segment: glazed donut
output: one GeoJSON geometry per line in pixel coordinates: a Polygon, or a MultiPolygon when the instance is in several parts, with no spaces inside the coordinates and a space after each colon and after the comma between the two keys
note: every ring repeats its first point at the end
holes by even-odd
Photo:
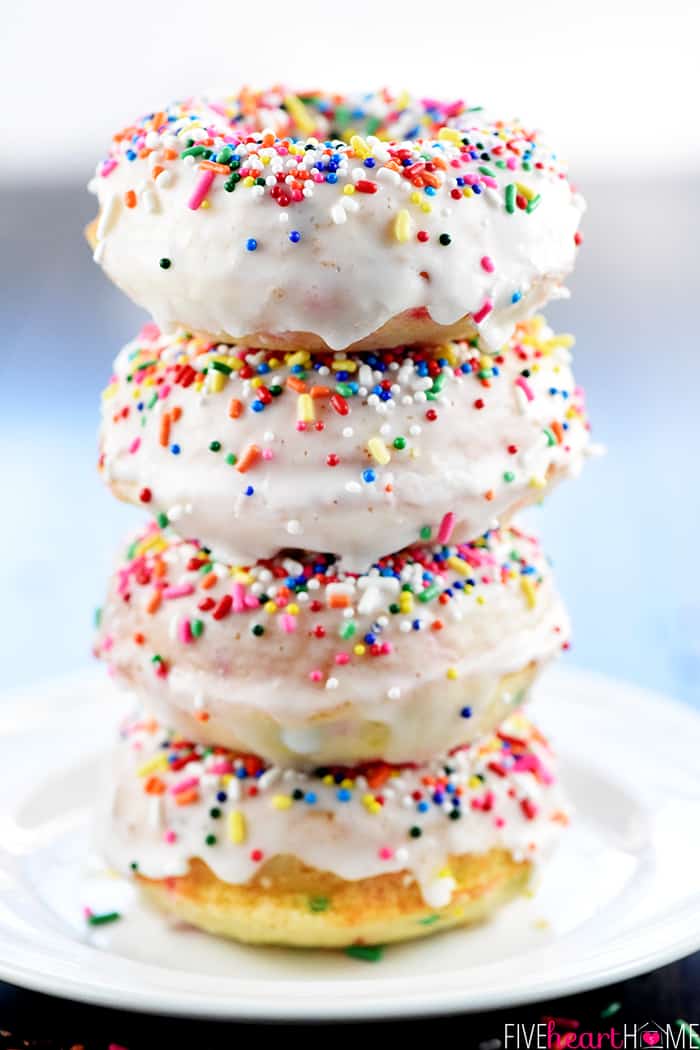
{"type": "Polygon", "coordinates": [[[345,573],[332,557],[305,553],[285,555],[238,570],[217,562],[198,543],[172,538],[153,525],[133,541],[113,577],[101,618],[95,653],[109,662],[116,680],[135,691],[144,707],[168,725],[204,743],[254,752],[268,760],[301,766],[382,759],[393,762],[420,761],[489,733],[525,697],[537,671],[568,642],[568,619],[537,541],[515,530],[491,533],[469,544],[416,547],[387,558],[361,576],[345,573]]]}
{"type": "Polygon", "coordinates": [[[562,282],[573,266],[583,205],[555,154],[521,123],[487,119],[478,109],[380,92],[349,98],[315,92],[298,95],[277,88],[216,99],[190,99],[149,114],[118,133],[90,185],[98,199],[98,217],[87,231],[96,258],[108,275],[166,331],[177,325],[215,340],[271,349],[358,350],[481,336],[483,349],[497,350],[507,340],[515,323],[561,293],[562,282]]]}
{"type": "Polygon", "coordinates": [[[150,324],[119,355],[104,398],[100,467],[114,494],[132,503],[146,503],[183,535],[196,536],[224,561],[243,564],[293,546],[339,554],[349,570],[362,571],[375,560],[429,536],[467,542],[541,496],[550,483],[579,470],[590,443],[582,392],[575,385],[570,365],[571,336],[555,336],[540,317],[518,325],[508,346],[496,358],[482,356],[468,343],[345,355],[236,350],[186,335],[163,336],[150,324]]]}
{"type": "Polygon", "coordinates": [[[401,769],[380,762],[367,767],[322,769],[311,774],[267,766],[259,759],[190,742],[142,717],[125,726],[97,823],[98,846],[116,871],[135,873],[155,900],[173,914],[207,930],[246,941],[325,947],[394,941],[419,936],[483,917],[525,885],[532,865],[550,849],[567,817],[561,792],[554,779],[552,754],[539,732],[519,714],[508,719],[495,736],[419,767],[401,769]]]}

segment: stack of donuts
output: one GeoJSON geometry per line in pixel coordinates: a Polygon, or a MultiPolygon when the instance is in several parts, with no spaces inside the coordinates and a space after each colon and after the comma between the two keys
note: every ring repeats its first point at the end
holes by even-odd
{"type": "Polygon", "coordinates": [[[555,153],[521,123],[489,119],[480,109],[382,92],[352,97],[279,88],[221,98],[193,98],[150,113],[117,134],[91,185],[100,206],[87,234],[101,267],[152,318],[119,354],[104,395],[99,468],[116,497],[141,507],[149,518],[120,550],[101,615],[95,650],[136,701],[122,729],[97,823],[100,846],[113,868],[131,874],[158,906],[204,929],[250,942],[328,947],[384,944],[476,921],[522,890],[568,820],[549,743],[520,710],[540,672],[569,641],[568,619],[538,541],[513,523],[514,514],[580,468],[591,447],[584,400],[571,371],[571,337],[555,334],[536,311],[562,291],[576,256],[583,204],[555,153]]]}

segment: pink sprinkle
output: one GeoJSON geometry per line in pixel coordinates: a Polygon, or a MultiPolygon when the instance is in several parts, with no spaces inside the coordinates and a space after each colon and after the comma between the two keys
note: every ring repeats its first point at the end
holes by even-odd
{"type": "Polygon", "coordinates": [[[177,636],[179,641],[184,644],[188,644],[193,641],[193,637],[188,619],[184,618],[179,622],[177,630],[177,636]]]}
{"type": "Polygon", "coordinates": [[[188,202],[188,207],[192,210],[198,210],[208,193],[216,173],[210,170],[205,170],[201,175],[188,202]]]}
{"type": "Polygon", "coordinates": [[[208,767],[208,772],[217,775],[226,775],[233,772],[233,764],[228,760],[220,760],[208,767]]]}
{"type": "Polygon", "coordinates": [[[169,844],[173,844],[177,838],[175,831],[171,830],[167,830],[164,834],[164,841],[169,844]]]}
{"type": "Polygon", "coordinates": [[[247,593],[245,597],[245,605],[247,609],[255,609],[259,607],[260,603],[259,599],[255,594],[247,593]]]}
{"type": "Polygon", "coordinates": [[[484,271],[489,273],[493,273],[495,268],[492,259],[488,256],[483,256],[481,259],[481,265],[484,271]]]}
{"type": "Polygon", "coordinates": [[[199,785],[199,778],[194,776],[192,777],[186,778],[174,785],[170,789],[170,793],[176,795],[199,785]]]}
{"type": "Polygon", "coordinates": [[[497,181],[491,176],[481,175],[480,181],[484,184],[490,188],[497,189],[498,185],[497,181]]]}
{"type": "Polygon", "coordinates": [[[534,401],[534,394],[530,386],[524,376],[519,376],[515,381],[515,385],[519,387],[523,392],[528,402],[534,401]]]}
{"type": "Polygon", "coordinates": [[[348,653],[343,651],[339,651],[335,656],[335,663],[341,666],[346,665],[350,662],[350,657],[348,653]]]}
{"type": "Polygon", "coordinates": [[[309,674],[310,680],[317,683],[321,681],[323,676],[321,671],[318,669],[313,669],[309,674]]]}
{"type": "Polygon", "coordinates": [[[506,825],[505,824],[505,820],[503,817],[499,816],[494,819],[494,824],[497,828],[501,828],[506,825]]]}
{"type": "Polygon", "coordinates": [[[437,537],[437,542],[441,544],[447,544],[452,534],[454,527],[454,513],[449,512],[444,515],[440,525],[437,537]]]}
{"type": "Polygon", "coordinates": [[[290,634],[295,632],[297,625],[295,617],[290,614],[284,614],[279,617],[279,624],[285,632],[290,634]]]}
{"type": "Polygon", "coordinates": [[[103,639],[101,648],[103,652],[108,652],[113,648],[114,644],[114,640],[113,636],[109,635],[103,639]]]}
{"type": "Polygon", "coordinates": [[[493,309],[493,303],[488,299],[486,299],[481,307],[477,312],[473,314],[473,319],[476,324],[480,324],[493,309]]]}
{"type": "Polygon", "coordinates": [[[140,447],[141,443],[141,437],[136,437],[132,442],[129,447],[129,452],[132,454],[136,453],[140,447]]]}
{"type": "Polygon", "coordinates": [[[232,608],[234,612],[239,613],[244,612],[246,607],[245,598],[245,588],[241,581],[233,584],[231,595],[233,601],[232,608]]]}
{"type": "Polygon", "coordinates": [[[168,396],[172,389],[171,385],[167,384],[160,388],[159,395],[159,400],[164,400],[168,396]]]}
{"type": "Polygon", "coordinates": [[[272,449],[265,448],[262,453],[262,457],[264,461],[270,461],[274,458],[274,454],[272,449]]]}
{"type": "Polygon", "coordinates": [[[194,593],[194,586],[190,583],[182,583],[182,584],[165,587],[162,592],[163,599],[175,599],[188,596],[194,593]]]}
{"type": "Polygon", "coordinates": [[[83,915],[86,919],[90,918],[93,914],[93,912],[91,908],[87,906],[83,906],[83,915]]]}
{"type": "Polygon", "coordinates": [[[506,161],[506,166],[507,164],[508,169],[512,171],[516,169],[517,165],[517,159],[513,156],[509,156],[506,161]]]}
{"type": "Polygon", "coordinates": [[[117,166],[117,162],[115,158],[110,158],[103,163],[101,169],[101,177],[107,177],[117,166]]]}
{"type": "Polygon", "coordinates": [[[379,853],[380,859],[385,860],[389,860],[394,856],[394,852],[392,848],[387,846],[380,848],[379,853]]]}

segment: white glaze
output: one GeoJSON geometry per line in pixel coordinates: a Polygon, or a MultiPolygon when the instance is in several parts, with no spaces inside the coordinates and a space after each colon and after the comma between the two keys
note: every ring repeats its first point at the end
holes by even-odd
{"type": "Polygon", "coordinates": [[[96,236],[96,258],[109,276],[165,330],[177,325],[227,340],[245,340],[250,345],[300,345],[300,333],[313,335],[329,348],[342,349],[372,338],[366,345],[385,346],[420,338],[433,343],[440,338],[439,327],[462,323],[461,336],[475,330],[468,318],[488,303],[493,307],[478,325],[484,349],[497,349],[507,340],[515,323],[561,292],[561,283],[573,267],[576,249],[574,238],[585,206],[552,151],[518,123],[498,122],[458,105],[427,115],[424,103],[407,97],[400,102],[375,95],[391,144],[370,136],[334,148],[339,161],[335,184],[313,181],[319,162],[327,163],[323,139],[331,130],[322,114],[309,108],[301,130],[281,107],[285,95],[272,91],[246,116],[239,97],[174,104],[155,123],[147,117],[114,142],[108,161],[100,164],[90,187],[98,196],[100,215],[96,236]],[[303,183],[301,199],[282,209],[272,198],[270,185],[224,190],[226,175],[216,174],[203,203],[193,210],[193,194],[201,182],[200,159],[179,156],[191,142],[208,144],[217,156],[227,141],[246,171],[275,183],[278,170],[289,179],[296,149],[311,177],[303,183]],[[386,167],[392,145],[412,151],[413,162],[446,161],[446,168],[432,173],[437,186],[417,189],[411,181],[386,167]],[[505,187],[517,184],[539,200],[535,211],[505,210],[505,187]],[[281,157],[273,133],[260,146],[236,142],[252,131],[261,144],[266,126],[283,136],[314,133],[318,137],[285,144],[281,157]],[[458,179],[475,180],[479,194],[453,199],[458,179]],[[375,193],[344,193],[362,180],[378,185],[375,193]],[[455,142],[435,137],[444,124],[460,129],[455,142]],[[461,152],[460,137],[467,137],[474,150],[474,159],[461,152]],[[425,140],[401,141],[411,131],[425,140]],[[416,240],[419,230],[429,234],[427,244],[416,240]],[[291,230],[302,235],[297,244],[289,240],[291,230]],[[438,238],[446,233],[452,242],[444,247],[438,238]],[[171,261],[169,269],[160,269],[161,258],[171,261]],[[398,318],[397,327],[377,332],[398,318]],[[364,166],[367,151],[375,167],[364,166]],[[405,232],[395,232],[402,218],[405,232]],[[246,250],[252,238],[258,249],[246,250]]]}
{"type": "Polygon", "coordinates": [[[449,855],[480,854],[494,848],[507,849],[515,858],[536,861],[548,852],[566,821],[566,806],[553,774],[553,757],[543,738],[519,715],[503,724],[504,733],[524,743],[522,757],[513,763],[513,756],[494,739],[412,770],[405,769],[373,788],[364,775],[349,774],[341,786],[295,770],[270,768],[256,779],[239,779],[221,770],[238,768],[225,755],[203,756],[177,772],[168,769],[162,745],[173,738],[154,724],[135,721],[126,727],[115,756],[111,779],[102,798],[96,828],[99,847],[115,869],[129,873],[136,862],[140,874],[156,879],[186,874],[191,858],[201,857],[221,880],[239,885],[248,881],[268,858],[288,854],[315,868],[351,881],[403,870],[417,879],[426,902],[437,908],[448,904],[453,884],[447,866],[449,855]],[[422,779],[427,775],[445,779],[441,802],[434,802],[422,779]],[[445,784],[461,790],[461,820],[449,819],[455,806],[445,784]],[[177,791],[183,785],[197,796],[186,805],[177,805],[177,791]],[[427,812],[420,812],[416,791],[428,802],[427,812]],[[232,810],[238,815],[233,842],[230,832],[232,810]],[[409,835],[415,825],[422,830],[419,839],[409,835]],[[295,790],[303,793],[304,799],[290,800],[295,790]],[[204,839],[213,833],[217,843],[208,845],[204,839]],[[252,782],[257,790],[252,798],[247,791],[252,782]],[[218,819],[211,816],[212,806],[221,811],[218,819]],[[162,794],[151,794],[155,780],[162,794]],[[228,798],[216,799],[222,789],[228,798]]]}
{"type": "Polygon", "coordinates": [[[382,562],[388,577],[374,569],[359,578],[329,567],[297,594],[285,578],[298,579],[306,566],[329,565],[321,556],[284,557],[240,571],[215,563],[212,572],[203,574],[200,562],[210,565],[197,544],[169,539],[153,528],[137,540],[111,581],[95,651],[109,662],[117,679],[138,692],[143,703],[164,721],[201,740],[251,751],[273,760],[302,765],[381,758],[393,761],[420,761],[489,732],[524,697],[536,669],[551,659],[568,640],[568,618],[554,587],[551,571],[535,540],[511,529],[468,546],[415,548],[382,562]],[[214,619],[228,595],[234,595],[239,610],[214,619]],[[149,614],[150,604],[161,595],[160,606],[149,614]],[[265,630],[260,638],[252,632],[255,624],[265,630]],[[215,586],[204,589],[214,574],[215,586]]]}
{"type": "Polygon", "coordinates": [[[151,324],[119,353],[103,402],[100,463],[103,476],[118,496],[138,504],[149,490],[149,510],[167,513],[180,535],[196,536],[224,560],[239,564],[271,556],[290,545],[342,555],[346,567],[359,572],[378,558],[415,542],[426,525],[436,537],[445,514],[452,515],[451,541],[471,540],[525,504],[541,497],[549,481],[578,474],[589,447],[589,430],[582,399],[571,370],[570,337],[556,336],[539,317],[520,325],[497,363],[476,353],[466,342],[394,353],[395,362],[371,369],[368,354],[332,355],[279,354],[250,351],[231,355],[229,348],[181,335],[164,338],[151,324]],[[359,385],[360,395],[347,398],[348,414],[340,415],[330,403],[339,374],[359,385]],[[432,377],[420,375],[415,362],[426,358],[446,361],[439,373],[442,389],[434,394],[432,377]],[[250,447],[258,448],[258,460],[243,474],[227,460],[230,453],[241,458],[250,447]],[[174,411],[182,413],[164,441],[161,422],[174,411]],[[259,412],[261,384],[278,392],[259,412]],[[392,385],[388,402],[373,391],[384,381],[392,385]],[[297,423],[303,408],[309,408],[314,421],[297,423]],[[299,392],[322,388],[329,392],[316,398],[299,392]],[[238,400],[240,416],[231,419],[231,400],[238,400]],[[177,377],[188,374],[189,385],[178,384],[177,377]],[[214,369],[237,367],[229,376],[214,369]],[[405,441],[402,450],[394,447],[396,437],[405,441]],[[366,468],[373,470],[374,480],[367,482],[366,468]],[[306,364],[300,387],[300,361],[306,364]]]}

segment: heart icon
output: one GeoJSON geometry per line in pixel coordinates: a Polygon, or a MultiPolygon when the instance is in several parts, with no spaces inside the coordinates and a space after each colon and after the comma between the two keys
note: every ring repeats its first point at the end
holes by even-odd
{"type": "Polygon", "coordinates": [[[645,1044],[650,1047],[654,1047],[659,1043],[660,1039],[660,1033],[657,1031],[650,1031],[642,1034],[642,1039],[645,1044]]]}

